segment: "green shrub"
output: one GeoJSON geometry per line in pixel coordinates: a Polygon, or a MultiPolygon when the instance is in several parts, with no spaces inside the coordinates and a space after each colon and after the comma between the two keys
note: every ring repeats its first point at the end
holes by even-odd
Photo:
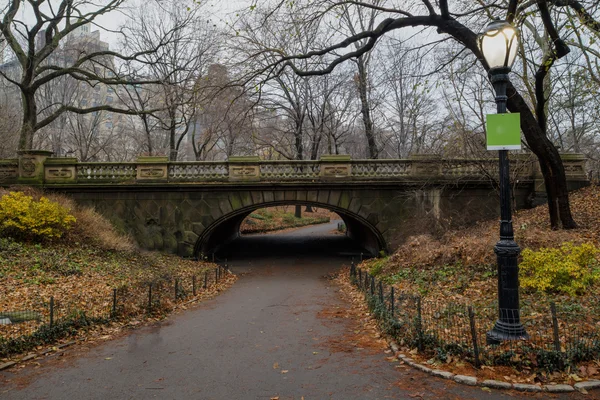
{"type": "Polygon", "coordinates": [[[387,263],[388,259],[388,257],[383,257],[381,258],[377,258],[371,261],[368,268],[370,274],[374,276],[378,276],[383,270],[387,263]]]}
{"type": "Polygon", "coordinates": [[[596,257],[599,251],[594,245],[589,243],[576,246],[568,241],[559,248],[543,248],[538,251],[526,249],[522,252],[523,259],[520,265],[520,282],[523,287],[549,293],[562,293],[572,295],[581,294],[590,285],[597,281],[600,277],[600,273],[596,257]]]}
{"type": "Polygon", "coordinates": [[[298,221],[299,219],[294,216],[294,214],[290,213],[285,213],[282,218],[284,223],[292,225],[295,225],[298,221]]]}
{"type": "Polygon", "coordinates": [[[21,192],[10,192],[0,198],[0,233],[6,236],[11,236],[17,239],[36,241],[43,241],[61,237],[71,226],[75,222],[75,218],[70,214],[68,209],[55,202],[51,201],[45,197],[42,197],[37,201],[21,192]]]}

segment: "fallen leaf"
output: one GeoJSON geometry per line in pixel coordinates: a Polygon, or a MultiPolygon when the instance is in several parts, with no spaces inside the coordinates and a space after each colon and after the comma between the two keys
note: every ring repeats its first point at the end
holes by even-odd
{"type": "Polygon", "coordinates": [[[583,379],[576,374],[570,374],[569,377],[575,381],[578,382],[582,381],[583,379]]]}
{"type": "Polygon", "coordinates": [[[279,365],[276,361],[273,365],[273,369],[279,369],[279,365]]]}
{"type": "Polygon", "coordinates": [[[288,373],[288,370],[281,370],[281,373],[284,374],[288,373]]]}

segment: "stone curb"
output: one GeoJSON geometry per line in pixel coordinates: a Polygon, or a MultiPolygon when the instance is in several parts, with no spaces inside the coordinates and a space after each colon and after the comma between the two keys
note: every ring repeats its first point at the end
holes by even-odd
{"type": "Polygon", "coordinates": [[[425,365],[417,363],[411,358],[399,352],[399,346],[393,341],[389,341],[389,346],[396,356],[397,359],[418,370],[429,374],[429,375],[453,381],[461,384],[505,390],[516,390],[526,392],[531,392],[568,393],[576,390],[586,394],[588,390],[600,388],[600,380],[590,380],[576,383],[574,386],[563,384],[534,385],[530,384],[514,384],[502,381],[490,380],[478,381],[477,377],[464,375],[456,375],[450,372],[437,369],[433,369],[425,365]]]}
{"type": "Polygon", "coordinates": [[[0,365],[0,371],[7,369],[16,365],[19,363],[28,361],[55,351],[55,349],[62,349],[70,346],[76,343],[76,341],[69,341],[71,342],[64,343],[44,350],[39,353],[34,354],[30,354],[16,361],[11,361],[1,364],[0,365]]]}

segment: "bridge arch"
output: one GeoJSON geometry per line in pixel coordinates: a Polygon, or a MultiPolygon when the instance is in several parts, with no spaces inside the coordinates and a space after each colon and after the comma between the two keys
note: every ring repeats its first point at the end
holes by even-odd
{"type": "Polygon", "coordinates": [[[273,200],[246,206],[222,215],[213,222],[199,235],[194,247],[194,255],[209,254],[216,251],[224,245],[239,237],[241,224],[246,217],[258,209],[269,207],[287,205],[295,205],[310,206],[328,209],[338,214],[345,223],[348,236],[355,240],[371,253],[376,254],[382,250],[387,251],[387,244],[382,234],[372,222],[357,213],[345,208],[318,201],[300,200],[273,200]]]}

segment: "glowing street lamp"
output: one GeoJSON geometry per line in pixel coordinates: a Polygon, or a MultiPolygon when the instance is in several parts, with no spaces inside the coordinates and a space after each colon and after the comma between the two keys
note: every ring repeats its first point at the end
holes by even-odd
{"type": "MultiPolygon", "coordinates": [[[[487,332],[487,342],[491,344],[498,343],[505,340],[515,340],[529,337],[520,321],[519,292],[518,259],[520,249],[514,240],[511,211],[510,197],[510,185],[508,149],[499,149],[499,176],[501,209],[500,238],[493,250],[497,254],[498,274],[498,288],[499,318],[491,331],[487,332]]],[[[506,21],[494,21],[488,25],[478,37],[478,45],[490,69],[489,74],[490,80],[494,87],[496,94],[497,114],[504,114],[507,110],[507,87],[509,80],[509,73],[516,57],[518,44],[518,30],[506,21]]]]}

